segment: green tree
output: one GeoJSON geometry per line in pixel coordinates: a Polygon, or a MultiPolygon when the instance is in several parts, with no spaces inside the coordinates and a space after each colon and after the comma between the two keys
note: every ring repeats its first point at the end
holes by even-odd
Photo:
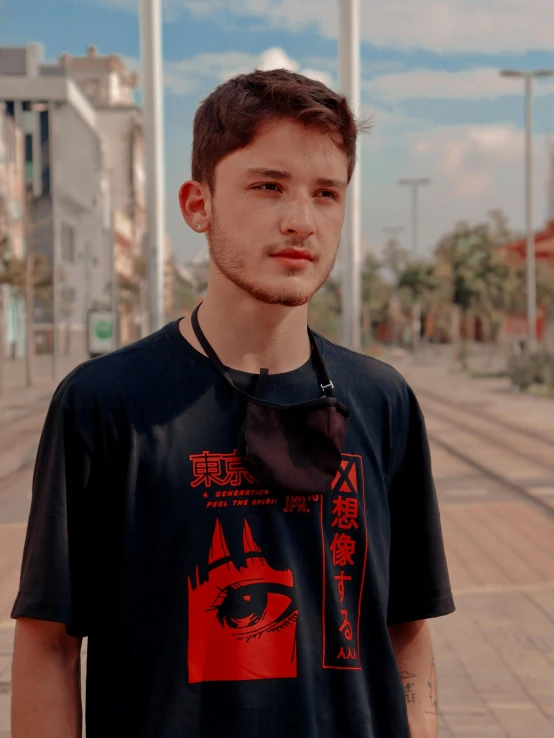
{"type": "Polygon", "coordinates": [[[308,318],[309,323],[312,328],[328,338],[330,340],[339,341],[341,333],[341,292],[340,283],[332,277],[329,277],[327,281],[316,294],[309,303],[308,318]]]}
{"type": "Polygon", "coordinates": [[[364,260],[361,272],[362,331],[362,346],[367,348],[373,343],[372,326],[374,321],[384,321],[387,317],[387,308],[392,290],[391,285],[385,281],[382,275],[383,264],[373,254],[369,253],[364,260]]]}
{"type": "MultiPolygon", "coordinates": [[[[554,320],[554,266],[547,263],[538,261],[536,265],[537,271],[537,302],[544,307],[546,313],[546,317],[549,321],[554,320]]],[[[521,279],[523,283],[523,274],[521,279]]]]}
{"type": "Polygon", "coordinates": [[[390,237],[386,243],[383,253],[382,266],[389,270],[395,281],[396,284],[400,275],[404,270],[410,261],[410,256],[409,251],[401,247],[400,242],[396,237],[390,237]]]}
{"type": "Polygon", "coordinates": [[[421,320],[422,314],[427,314],[434,306],[434,296],[440,285],[435,274],[435,264],[422,261],[407,262],[397,278],[397,292],[404,313],[410,316],[412,329],[412,344],[415,351],[419,348],[420,340],[421,320]]]}
{"type": "MultiPolygon", "coordinates": [[[[489,338],[495,342],[504,313],[518,300],[521,293],[521,279],[517,269],[507,264],[500,251],[500,247],[514,236],[507,227],[507,220],[501,211],[496,210],[489,213],[489,221],[471,225],[466,222],[461,222],[441,239],[436,247],[435,254],[440,266],[439,270],[452,304],[460,313],[465,324],[470,314],[478,314],[485,319],[489,329],[489,338]]],[[[467,365],[467,336],[464,332],[460,342],[460,355],[464,369],[467,365]]]]}

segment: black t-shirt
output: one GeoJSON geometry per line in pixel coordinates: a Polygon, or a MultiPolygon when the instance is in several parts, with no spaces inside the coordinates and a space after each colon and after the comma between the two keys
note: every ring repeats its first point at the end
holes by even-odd
{"type": "MultiPolygon", "coordinates": [[[[416,399],[402,377],[389,366],[316,337],[339,400],[352,409],[340,470],[327,493],[306,498],[277,495],[261,487],[242,464],[236,450],[246,399],[230,387],[210,363],[183,338],[175,321],[145,340],[79,366],[60,385],[52,400],[38,451],[20,589],[12,615],[66,623],[69,634],[88,637],[87,738],[338,738],[409,738],[403,691],[386,625],[449,614],[453,609],[424,421],[416,399]]],[[[321,396],[312,360],[297,370],[269,377],[263,398],[287,405],[321,396]]],[[[248,390],[255,376],[233,371],[236,384],[248,390]]]]}

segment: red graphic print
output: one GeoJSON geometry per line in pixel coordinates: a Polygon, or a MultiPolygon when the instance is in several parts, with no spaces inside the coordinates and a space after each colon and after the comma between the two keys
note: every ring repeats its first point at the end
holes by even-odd
{"type": "Polygon", "coordinates": [[[188,655],[189,682],[254,680],[297,677],[296,648],[296,623],[298,615],[295,599],[293,576],[290,570],[280,571],[270,568],[253,536],[247,521],[243,523],[243,548],[246,555],[246,565],[238,569],[232,562],[221,524],[216,520],[209,557],[210,572],[208,580],[200,585],[197,574],[195,583],[189,580],[189,622],[188,655]]]}
{"type": "Polygon", "coordinates": [[[362,669],[359,654],[359,638],[361,601],[368,547],[362,460],[359,456],[343,454],[343,460],[331,487],[330,494],[324,497],[324,502],[321,507],[321,524],[323,548],[323,615],[322,619],[323,635],[323,669],[362,669]]]}
{"type": "Polygon", "coordinates": [[[336,566],[343,567],[347,564],[354,565],[353,556],[355,552],[355,541],[351,536],[344,533],[340,534],[336,533],[330,547],[330,549],[333,555],[333,565],[336,566]]]}
{"type": "Polygon", "coordinates": [[[238,486],[243,483],[252,484],[256,482],[255,478],[243,465],[237,450],[232,453],[212,453],[205,451],[200,454],[191,455],[190,459],[192,463],[194,480],[190,483],[193,488],[203,485],[209,489],[213,483],[220,486],[238,486]]]}
{"type": "Polygon", "coordinates": [[[340,494],[334,501],[334,508],[332,514],[338,516],[333,519],[332,525],[334,528],[337,524],[339,528],[348,530],[353,527],[357,528],[359,524],[355,521],[358,516],[358,499],[348,497],[344,499],[340,494]]]}

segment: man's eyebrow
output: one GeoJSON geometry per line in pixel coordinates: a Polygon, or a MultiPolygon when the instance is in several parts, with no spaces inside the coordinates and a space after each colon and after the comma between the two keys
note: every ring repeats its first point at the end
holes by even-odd
{"type": "Polygon", "coordinates": [[[347,189],[347,182],[342,180],[338,180],[326,178],[319,178],[315,181],[319,186],[332,188],[339,189],[347,189]]]}
{"type": "MultiPolygon", "coordinates": [[[[245,173],[249,177],[259,177],[277,180],[291,180],[291,174],[283,170],[260,168],[248,168],[245,173]]],[[[327,187],[344,190],[347,188],[347,182],[328,178],[321,177],[316,180],[316,185],[323,187],[327,187]]]]}
{"type": "Polygon", "coordinates": [[[259,177],[271,179],[291,179],[291,174],[283,170],[279,170],[262,168],[250,168],[246,170],[245,174],[250,177],[259,177]]]}

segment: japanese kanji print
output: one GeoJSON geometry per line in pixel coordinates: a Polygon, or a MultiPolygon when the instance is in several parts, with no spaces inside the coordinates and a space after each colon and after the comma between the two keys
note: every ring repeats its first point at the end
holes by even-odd
{"type": "Polygon", "coordinates": [[[361,599],[367,553],[367,531],[365,523],[365,497],[362,461],[360,456],[343,454],[343,460],[329,492],[324,496],[321,508],[321,523],[323,550],[323,632],[323,668],[346,669],[361,669],[359,649],[359,634],[361,599]]]}

